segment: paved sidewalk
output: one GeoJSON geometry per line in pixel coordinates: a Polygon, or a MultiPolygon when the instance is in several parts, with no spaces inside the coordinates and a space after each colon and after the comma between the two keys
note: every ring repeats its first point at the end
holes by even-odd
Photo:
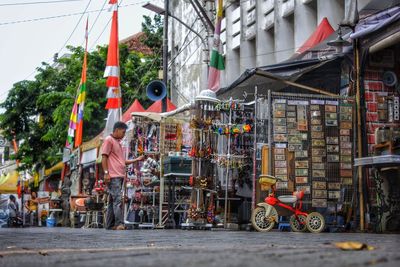
{"type": "Polygon", "coordinates": [[[224,231],[148,230],[107,231],[103,229],[43,228],[25,228],[21,229],[0,229],[0,266],[102,266],[106,264],[114,267],[119,266],[200,266],[277,266],[281,267],[290,266],[400,266],[400,235],[389,235],[346,233],[323,233],[319,234],[284,232],[273,231],[268,233],[224,231]],[[375,247],[373,251],[341,251],[331,243],[342,241],[359,241],[375,247]]]}

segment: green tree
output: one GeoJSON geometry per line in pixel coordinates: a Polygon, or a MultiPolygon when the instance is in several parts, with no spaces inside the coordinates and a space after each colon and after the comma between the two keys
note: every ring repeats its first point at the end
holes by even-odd
{"type": "MultiPolygon", "coordinates": [[[[17,140],[23,140],[16,158],[21,161],[23,169],[30,169],[36,165],[49,167],[61,159],[56,152],[64,146],[67,135],[70,115],[80,81],[84,48],[68,46],[70,54],[60,57],[53,65],[43,63],[33,81],[22,81],[15,83],[10,91],[6,100],[0,105],[5,111],[0,117],[0,126],[6,138],[10,140],[15,136],[17,140]]],[[[146,104],[145,87],[152,80],[156,79],[158,69],[160,65],[160,49],[162,42],[162,24],[160,16],[155,16],[154,21],[148,17],[144,17],[143,30],[147,35],[142,41],[154,51],[152,55],[146,56],[138,52],[131,51],[124,45],[120,45],[120,71],[121,87],[123,94],[123,110],[129,107],[135,98],[146,104]]],[[[84,112],[84,127],[83,140],[88,141],[100,133],[104,127],[107,112],[105,108],[107,90],[103,76],[107,54],[107,46],[99,46],[95,51],[88,53],[87,80],[87,93],[84,112]]]]}

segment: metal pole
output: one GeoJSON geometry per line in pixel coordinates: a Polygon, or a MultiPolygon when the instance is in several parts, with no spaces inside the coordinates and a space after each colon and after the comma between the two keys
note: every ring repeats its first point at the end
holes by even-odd
{"type": "MultiPolygon", "coordinates": [[[[362,127],[361,122],[360,89],[360,65],[359,46],[358,39],[355,39],[354,42],[355,64],[356,82],[356,96],[357,118],[357,144],[358,156],[360,159],[363,155],[362,148],[361,131],[362,127]]],[[[359,198],[360,220],[360,231],[364,231],[365,227],[364,214],[365,210],[364,209],[364,198],[363,183],[362,170],[362,166],[358,166],[358,184],[359,198]]]]}
{"type": "Polygon", "coordinates": [[[254,107],[254,132],[253,148],[254,146],[253,155],[253,179],[252,198],[252,210],[254,210],[256,206],[256,190],[257,170],[257,154],[256,156],[257,150],[257,111],[258,113],[257,104],[258,100],[257,93],[258,89],[256,85],[255,87],[255,91],[254,96],[255,100],[254,107]]]}
{"type": "MultiPolygon", "coordinates": [[[[169,0],[164,0],[164,7],[165,11],[164,18],[163,41],[163,81],[168,90],[168,85],[167,87],[168,79],[168,29],[169,9],[169,0]]],[[[168,92],[166,96],[162,100],[162,112],[166,112],[167,110],[167,104],[168,92]]]]}
{"type": "Polygon", "coordinates": [[[272,124],[271,122],[272,116],[271,117],[272,112],[272,108],[271,110],[272,105],[271,94],[271,90],[268,90],[267,110],[268,118],[268,155],[269,159],[268,164],[268,175],[271,175],[272,173],[272,137],[271,130],[272,124]]]}
{"type": "Polygon", "coordinates": [[[230,141],[231,135],[231,131],[232,107],[232,101],[233,103],[232,96],[229,101],[229,107],[230,105],[229,112],[229,118],[228,125],[229,131],[227,143],[227,156],[226,179],[225,192],[224,219],[224,228],[228,227],[227,226],[227,220],[228,200],[228,189],[230,161],[231,157],[230,152],[230,147],[231,143],[230,141]]]}

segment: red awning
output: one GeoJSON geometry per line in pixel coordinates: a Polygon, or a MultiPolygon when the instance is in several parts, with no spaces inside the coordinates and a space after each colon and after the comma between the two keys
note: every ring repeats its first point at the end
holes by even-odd
{"type": "Polygon", "coordinates": [[[138,100],[136,98],[135,100],[131,106],[126,110],[122,116],[122,121],[125,122],[129,121],[131,118],[131,113],[134,112],[144,112],[145,110],[138,100]]]}
{"type": "Polygon", "coordinates": [[[330,24],[327,18],[325,16],[321,22],[313,33],[305,42],[296,52],[296,53],[300,54],[317,45],[324,40],[329,36],[335,31],[330,24]]]}
{"type": "MultiPolygon", "coordinates": [[[[150,112],[161,113],[162,111],[162,100],[159,100],[155,102],[146,110],[146,112],[150,112]]],[[[167,112],[172,111],[176,109],[176,107],[167,97],[167,112]]]]}

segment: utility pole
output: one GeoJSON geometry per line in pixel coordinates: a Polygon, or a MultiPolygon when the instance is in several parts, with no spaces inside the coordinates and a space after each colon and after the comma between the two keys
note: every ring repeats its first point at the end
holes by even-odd
{"type": "Polygon", "coordinates": [[[166,112],[167,110],[168,87],[168,29],[169,9],[169,0],[164,0],[164,8],[165,12],[164,17],[163,41],[163,81],[167,89],[167,95],[162,100],[162,112],[166,112]]]}

